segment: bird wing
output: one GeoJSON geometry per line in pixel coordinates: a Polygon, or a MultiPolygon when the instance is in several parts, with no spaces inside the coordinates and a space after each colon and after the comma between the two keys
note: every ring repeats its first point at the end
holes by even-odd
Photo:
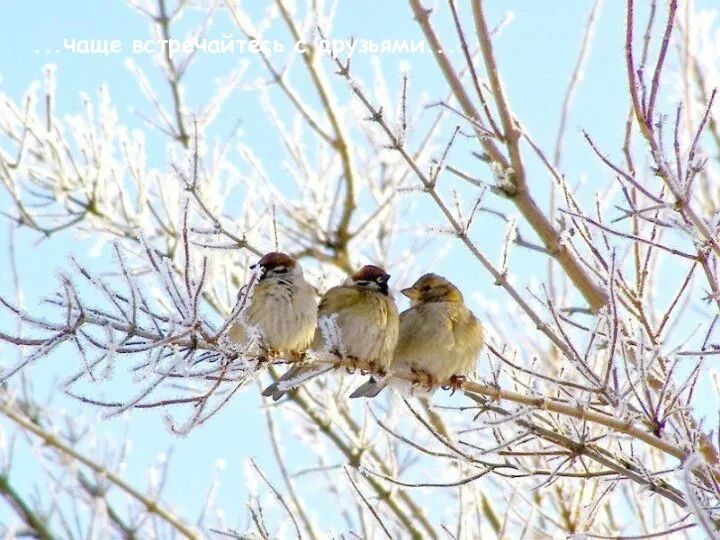
{"type": "MultiPolygon", "coordinates": [[[[244,307],[245,313],[239,315],[236,320],[229,328],[227,334],[230,340],[239,344],[244,344],[248,338],[248,333],[244,323],[237,319],[243,318],[248,324],[253,325],[259,323],[259,317],[262,312],[261,308],[264,304],[263,297],[268,295],[270,284],[261,282],[256,284],[253,289],[253,296],[247,300],[248,304],[244,307]]],[[[244,285],[238,293],[237,302],[240,302],[246,291],[248,285],[244,285]]]]}
{"type": "Polygon", "coordinates": [[[484,343],[482,327],[479,321],[470,310],[463,306],[461,310],[456,310],[451,317],[451,321],[453,334],[456,338],[458,348],[470,351],[475,350],[478,352],[484,343]]]}
{"type": "Polygon", "coordinates": [[[342,285],[331,288],[323,295],[318,306],[318,325],[315,332],[311,349],[322,350],[326,349],[325,338],[323,331],[323,318],[337,315],[338,319],[336,323],[338,327],[342,328],[345,322],[344,320],[348,312],[354,312],[356,307],[362,308],[361,304],[362,294],[357,288],[342,285]]]}
{"type": "Polygon", "coordinates": [[[484,336],[482,327],[479,321],[467,307],[461,305],[462,309],[455,310],[451,318],[452,330],[456,343],[456,357],[458,364],[455,369],[458,373],[465,374],[474,370],[478,357],[484,343],[484,336]]]}
{"type": "Polygon", "coordinates": [[[318,308],[318,316],[320,317],[329,315],[338,312],[342,309],[349,307],[360,301],[361,297],[361,291],[354,287],[342,286],[337,286],[330,289],[325,293],[320,301],[318,308]]]}
{"type": "Polygon", "coordinates": [[[272,284],[268,282],[261,282],[256,284],[252,292],[252,296],[249,300],[249,304],[246,308],[246,320],[251,324],[256,324],[261,318],[263,309],[267,310],[267,305],[266,301],[272,294],[272,284]]]}
{"type": "Polygon", "coordinates": [[[439,304],[423,304],[407,310],[400,314],[399,338],[395,354],[396,361],[403,363],[405,359],[410,359],[414,357],[427,355],[429,347],[433,351],[442,355],[453,349],[455,345],[455,335],[453,331],[453,324],[449,315],[439,304]]]}

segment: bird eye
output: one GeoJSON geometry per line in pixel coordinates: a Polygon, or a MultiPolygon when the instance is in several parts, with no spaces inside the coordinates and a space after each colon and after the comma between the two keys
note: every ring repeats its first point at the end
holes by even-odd
{"type": "Polygon", "coordinates": [[[427,292],[428,291],[432,288],[431,287],[429,284],[424,286],[423,285],[422,290],[427,292]]]}

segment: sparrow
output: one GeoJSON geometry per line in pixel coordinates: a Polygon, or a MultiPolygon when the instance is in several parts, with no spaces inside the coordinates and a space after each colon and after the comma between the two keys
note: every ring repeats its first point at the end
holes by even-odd
{"type": "MultiPolygon", "coordinates": [[[[377,266],[367,265],[348,278],[342,285],[331,288],[323,295],[318,308],[318,324],[310,350],[318,355],[330,353],[338,357],[343,357],[355,363],[362,362],[370,365],[375,369],[382,370],[389,367],[397,341],[399,320],[397,308],[388,288],[389,274],[377,266]]],[[[264,396],[272,396],[274,400],[280,399],[286,392],[279,389],[279,383],[288,381],[299,382],[333,369],[332,365],[315,366],[311,365],[296,365],[289,370],[276,382],[263,391],[264,396]]]]}
{"type": "MultiPolygon", "coordinates": [[[[411,300],[411,307],[400,314],[399,337],[391,366],[392,370],[407,369],[426,378],[428,385],[446,381],[457,386],[474,368],[484,343],[483,329],[475,315],[465,306],[462,294],[456,286],[442,276],[430,273],[422,276],[409,288],[404,289],[400,292],[411,300]]],[[[372,378],[355,390],[349,397],[375,397],[388,383],[372,378]]]]}
{"type": "MultiPolygon", "coordinates": [[[[228,330],[227,335],[232,342],[242,345],[247,345],[254,327],[259,334],[261,346],[267,353],[280,355],[289,354],[296,355],[305,351],[311,343],[317,321],[316,290],[304,279],[302,267],[297,261],[285,253],[277,252],[270,252],[260,259],[251,269],[259,268],[259,274],[244,312],[240,314],[242,321],[235,321],[228,330]]],[[[243,298],[244,288],[238,296],[243,298]]]]}

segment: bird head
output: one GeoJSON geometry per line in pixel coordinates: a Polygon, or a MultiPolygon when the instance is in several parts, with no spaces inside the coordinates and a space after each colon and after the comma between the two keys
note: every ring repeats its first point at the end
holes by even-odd
{"type": "Polygon", "coordinates": [[[350,282],[357,287],[372,290],[378,291],[386,295],[389,295],[388,286],[388,281],[391,276],[385,272],[382,268],[372,265],[367,265],[363,267],[350,277],[350,282]]]}
{"type": "Polygon", "coordinates": [[[287,254],[279,252],[270,252],[260,259],[257,264],[250,267],[252,268],[261,267],[263,271],[261,280],[271,277],[276,277],[286,275],[302,275],[302,270],[298,262],[287,254]]]}
{"type": "Polygon", "coordinates": [[[435,302],[463,302],[463,298],[462,294],[456,286],[443,277],[435,274],[429,273],[420,277],[411,287],[401,290],[401,293],[409,298],[413,306],[424,303],[435,302]]]}

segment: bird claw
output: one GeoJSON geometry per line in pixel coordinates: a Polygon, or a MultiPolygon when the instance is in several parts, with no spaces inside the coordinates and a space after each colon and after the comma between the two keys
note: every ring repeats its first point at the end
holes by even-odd
{"type": "Polygon", "coordinates": [[[289,350],[286,355],[286,359],[288,363],[297,363],[301,361],[302,357],[301,353],[295,350],[289,350]]]}
{"type": "Polygon", "coordinates": [[[272,362],[281,356],[280,351],[271,348],[261,347],[260,353],[257,357],[258,364],[268,363],[272,362]]]}
{"type": "Polygon", "coordinates": [[[411,368],[411,372],[416,375],[418,375],[418,379],[415,384],[426,387],[428,391],[431,391],[437,381],[436,381],[435,377],[426,371],[417,369],[415,368],[411,368]],[[424,381],[420,380],[424,378],[424,381]]]}
{"type": "Polygon", "coordinates": [[[462,389],[463,386],[466,381],[466,376],[462,375],[452,375],[448,381],[449,384],[441,386],[443,390],[451,390],[451,397],[458,390],[462,389]]]}
{"type": "Polygon", "coordinates": [[[346,372],[349,374],[353,374],[357,371],[358,367],[359,359],[351,356],[346,358],[351,362],[351,366],[346,366],[346,372]]]}
{"type": "Polygon", "coordinates": [[[381,371],[378,367],[376,362],[375,361],[371,361],[367,363],[367,367],[360,370],[361,375],[367,375],[381,371]]]}

